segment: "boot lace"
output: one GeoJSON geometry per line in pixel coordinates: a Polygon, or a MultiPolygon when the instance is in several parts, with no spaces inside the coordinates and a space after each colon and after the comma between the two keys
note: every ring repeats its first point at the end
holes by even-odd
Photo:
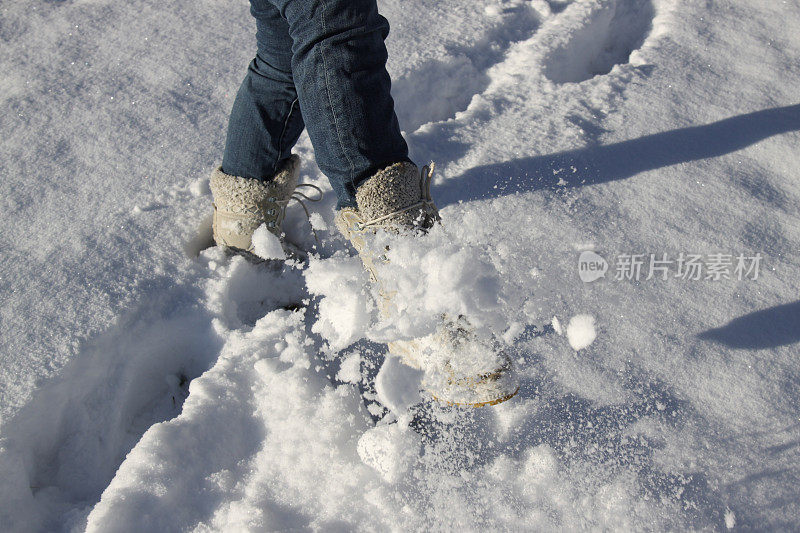
{"type": "MultiPolygon", "coordinates": [[[[318,202],[322,200],[324,195],[320,187],[307,183],[302,183],[297,185],[291,195],[285,199],[269,198],[270,201],[278,205],[280,208],[277,213],[268,211],[268,214],[277,214],[276,220],[266,223],[270,227],[281,226],[286,216],[286,210],[290,202],[294,201],[300,204],[304,211],[309,224],[311,224],[309,210],[304,202],[318,202]],[[309,189],[316,192],[314,196],[309,196],[299,190],[297,190],[302,188],[309,189]]],[[[312,232],[317,243],[320,242],[312,224],[311,226],[312,232]]]]}

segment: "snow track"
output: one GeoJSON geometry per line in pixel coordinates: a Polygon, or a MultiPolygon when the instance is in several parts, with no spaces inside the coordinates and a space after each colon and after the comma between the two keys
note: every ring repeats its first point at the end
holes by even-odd
{"type": "Polygon", "coordinates": [[[177,416],[188,393],[188,382],[201,374],[215,361],[221,341],[210,328],[210,316],[198,303],[196,291],[184,287],[165,290],[135,311],[120,319],[111,329],[85,345],[70,367],[66,368],[58,378],[40,390],[35,401],[26,406],[4,430],[5,437],[0,442],[0,468],[7,482],[3,485],[5,501],[16,501],[13,526],[50,529],[63,527],[64,516],[70,517],[83,506],[96,502],[126,455],[150,426],[177,416]]]}
{"type": "Polygon", "coordinates": [[[470,44],[448,45],[445,58],[428,59],[415,66],[410,72],[394,79],[392,92],[396,103],[400,125],[406,131],[413,132],[423,125],[453,118],[460,112],[465,110],[474,96],[483,92],[491,81],[486,70],[503,60],[506,51],[515,42],[527,39],[534,34],[540,23],[539,13],[528,3],[512,3],[507,7],[487,6],[488,16],[499,21],[476,37],[470,44]]]}
{"type": "Polygon", "coordinates": [[[581,82],[597,75],[607,74],[615,65],[628,63],[632,53],[642,45],[651,28],[655,8],[650,1],[632,0],[617,0],[601,2],[575,2],[558,15],[571,22],[558,24],[558,35],[554,44],[545,61],[544,74],[555,83],[581,82]]]}

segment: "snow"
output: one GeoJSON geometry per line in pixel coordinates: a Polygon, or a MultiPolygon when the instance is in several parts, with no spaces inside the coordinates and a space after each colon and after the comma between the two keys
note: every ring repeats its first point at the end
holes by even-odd
{"type": "Polygon", "coordinates": [[[727,508],[724,515],[725,525],[727,529],[732,529],[735,527],[736,523],[735,513],[729,508],[727,508]]]}
{"type": "Polygon", "coordinates": [[[193,196],[199,197],[210,194],[210,181],[208,177],[199,177],[192,182],[189,189],[193,196]]]}
{"type": "Polygon", "coordinates": [[[508,328],[502,335],[502,340],[507,344],[513,344],[513,342],[524,330],[524,325],[520,322],[512,322],[508,327],[508,328]]]}
{"type": "Polygon", "coordinates": [[[397,483],[405,473],[406,474],[416,461],[421,447],[419,435],[410,429],[399,424],[392,424],[374,427],[366,431],[359,440],[357,448],[361,460],[379,473],[382,479],[388,483],[397,483]]]}
{"type": "Polygon", "coordinates": [[[572,317],[567,325],[566,332],[567,339],[571,347],[577,351],[586,348],[592,344],[596,337],[595,319],[592,315],[584,314],[580,314],[572,317]]]}
{"type": "Polygon", "coordinates": [[[562,326],[559,320],[556,316],[553,316],[551,323],[555,333],[559,335],[563,335],[564,331],[562,326]]]}
{"type": "Polygon", "coordinates": [[[507,294],[490,254],[476,246],[463,243],[463,235],[438,226],[422,237],[383,235],[376,241],[376,249],[389,249],[385,254],[388,264],[380,259],[379,276],[385,293],[392,294],[393,313],[382,316],[374,302],[381,298],[371,285],[359,258],[341,254],[328,258],[311,260],[305,275],[308,291],[319,298],[319,318],[313,328],[336,352],[362,338],[382,342],[423,337],[435,331],[442,315],[470,317],[470,323],[478,331],[502,331],[506,326],[502,306],[521,305],[520,295],[507,294]]]}
{"type": "Polygon", "coordinates": [[[377,397],[381,405],[399,417],[406,415],[411,407],[421,402],[420,387],[424,374],[424,372],[404,364],[400,358],[395,356],[387,356],[375,378],[375,386],[377,397]]]}
{"type": "Polygon", "coordinates": [[[360,338],[362,332],[377,313],[376,304],[369,296],[367,287],[368,279],[360,260],[356,257],[339,254],[324,260],[311,258],[305,273],[306,284],[310,293],[319,295],[324,294],[318,304],[318,317],[311,330],[327,340],[331,349],[337,351],[344,349],[360,338]]]}
{"type": "Polygon", "coordinates": [[[317,243],[301,208],[288,206],[286,236],[312,253],[308,263],[251,262],[210,247],[208,176],[221,157],[228,111],[255,44],[247,3],[75,0],[35,3],[9,0],[0,5],[0,178],[0,528],[5,531],[460,530],[609,530],[792,529],[800,519],[800,360],[798,179],[800,7],[797,2],[680,2],[676,0],[381,0],[380,9],[393,26],[388,42],[394,101],[415,162],[437,162],[433,194],[445,223],[420,241],[391,238],[387,272],[401,312],[393,321],[381,316],[361,263],[333,227],[333,192],[315,165],[309,139],[300,138],[301,180],[322,187],[326,198],[309,206],[317,243]],[[418,401],[420,373],[386,354],[385,341],[433,332],[441,314],[466,314],[481,334],[502,342],[515,362],[523,385],[515,399],[492,408],[465,410],[418,401]],[[720,254],[762,256],[758,277],[691,280],[679,275],[677,263],[649,278],[650,257],[720,254]],[[644,260],[637,280],[621,260],[636,255],[644,260]],[[581,276],[586,260],[600,269],[581,276]]]}
{"type": "Polygon", "coordinates": [[[282,260],[286,259],[286,255],[278,237],[269,231],[264,223],[254,231],[252,238],[252,244],[255,255],[264,260],[282,260]]]}
{"type": "Polygon", "coordinates": [[[358,384],[361,380],[361,354],[358,352],[353,352],[349,354],[342,354],[340,357],[340,367],[338,372],[336,375],[336,379],[342,382],[347,383],[358,384]]]}

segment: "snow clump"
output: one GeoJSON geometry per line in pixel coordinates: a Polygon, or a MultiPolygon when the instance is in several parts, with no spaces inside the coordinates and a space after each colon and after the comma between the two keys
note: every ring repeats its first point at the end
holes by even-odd
{"type": "Polygon", "coordinates": [[[390,294],[393,310],[390,316],[382,316],[376,304],[381,297],[373,283],[369,284],[365,270],[358,256],[348,257],[339,254],[327,259],[312,258],[305,275],[309,292],[321,296],[318,319],[312,330],[322,335],[333,350],[341,350],[360,338],[381,342],[420,338],[433,333],[445,317],[466,317],[472,327],[484,337],[508,328],[503,322],[503,287],[499,274],[484,250],[453,241],[439,225],[423,236],[402,236],[380,233],[374,236],[374,249],[386,250],[385,261],[377,260],[378,274],[385,293],[390,294]]]}
{"type": "Polygon", "coordinates": [[[309,265],[305,272],[306,283],[310,293],[323,296],[318,304],[318,318],[312,327],[312,331],[320,335],[326,340],[333,351],[340,351],[362,337],[364,332],[374,317],[376,311],[372,300],[368,297],[366,289],[367,277],[359,258],[338,253],[328,259],[320,259],[313,256],[309,258],[309,265]]]}
{"type": "Polygon", "coordinates": [[[263,224],[254,231],[252,238],[253,249],[255,254],[259,257],[266,260],[274,259],[281,260],[286,258],[285,253],[278,237],[268,230],[265,224],[263,224]]]}
{"type": "Polygon", "coordinates": [[[410,407],[419,403],[422,399],[419,391],[423,375],[422,371],[411,367],[405,364],[398,357],[388,356],[381,367],[375,379],[375,386],[379,401],[393,413],[400,416],[406,413],[410,407]]]}
{"type": "Polygon", "coordinates": [[[357,450],[359,456],[365,464],[376,470],[385,482],[392,483],[399,481],[419,457],[421,445],[418,435],[409,428],[398,423],[378,426],[365,432],[358,441],[357,450]]]}
{"type": "Polygon", "coordinates": [[[580,314],[571,318],[566,329],[567,338],[571,347],[577,351],[587,347],[596,339],[595,319],[592,315],[584,314],[580,314]]]}
{"type": "Polygon", "coordinates": [[[465,317],[473,329],[484,338],[508,329],[502,318],[505,298],[500,276],[484,249],[454,241],[441,226],[436,226],[423,236],[390,235],[382,232],[374,236],[373,250],[386,250],[384,257],[376,260],[380,281],[384,293],[391,295],[392,312],[386,316],[379,313],[377,303],[382,298],[374,284],[368,284],[366,274],[359,258],[339,255],[326,259],[313,259],[304,275],[310,292],[321,297],[318,318],[313,330],[323,336],[333,350],[340,350],[361,337],[380,342],[421,338],[434,332],[445,317],[465,317]],[[363,284],[353,283],[357,278],[363,280],[363,284]]]}

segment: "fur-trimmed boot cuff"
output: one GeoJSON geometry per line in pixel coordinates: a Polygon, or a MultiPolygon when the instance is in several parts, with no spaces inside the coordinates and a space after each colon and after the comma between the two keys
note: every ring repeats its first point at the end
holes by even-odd
{"type": "Polygon", "coordinates": [[[219,168],[214,171],[210,179],[210,187],[214,201],[213,232],[215,244],[241,250],[252,251],[252,234],[262,224],[266,224],[268,229],[277,236],[281,236],[281,225],[285,212],[285,207],[298,184],[300,160],[296,154],[285,161],[271,180],[266,182],[226,174],[219,168]]]}
{"type": "Polygon", "coordinates": [[[366,225],[393,229],[400,231],[404,229],[429,229],[440,216],[430,196],[430,182],[432,175],[432,168],[424,167],[422,172],[411,162],[399,162],[385,168],[363,182],[356,191],[356,200],[359,215],[366,225]]]}

